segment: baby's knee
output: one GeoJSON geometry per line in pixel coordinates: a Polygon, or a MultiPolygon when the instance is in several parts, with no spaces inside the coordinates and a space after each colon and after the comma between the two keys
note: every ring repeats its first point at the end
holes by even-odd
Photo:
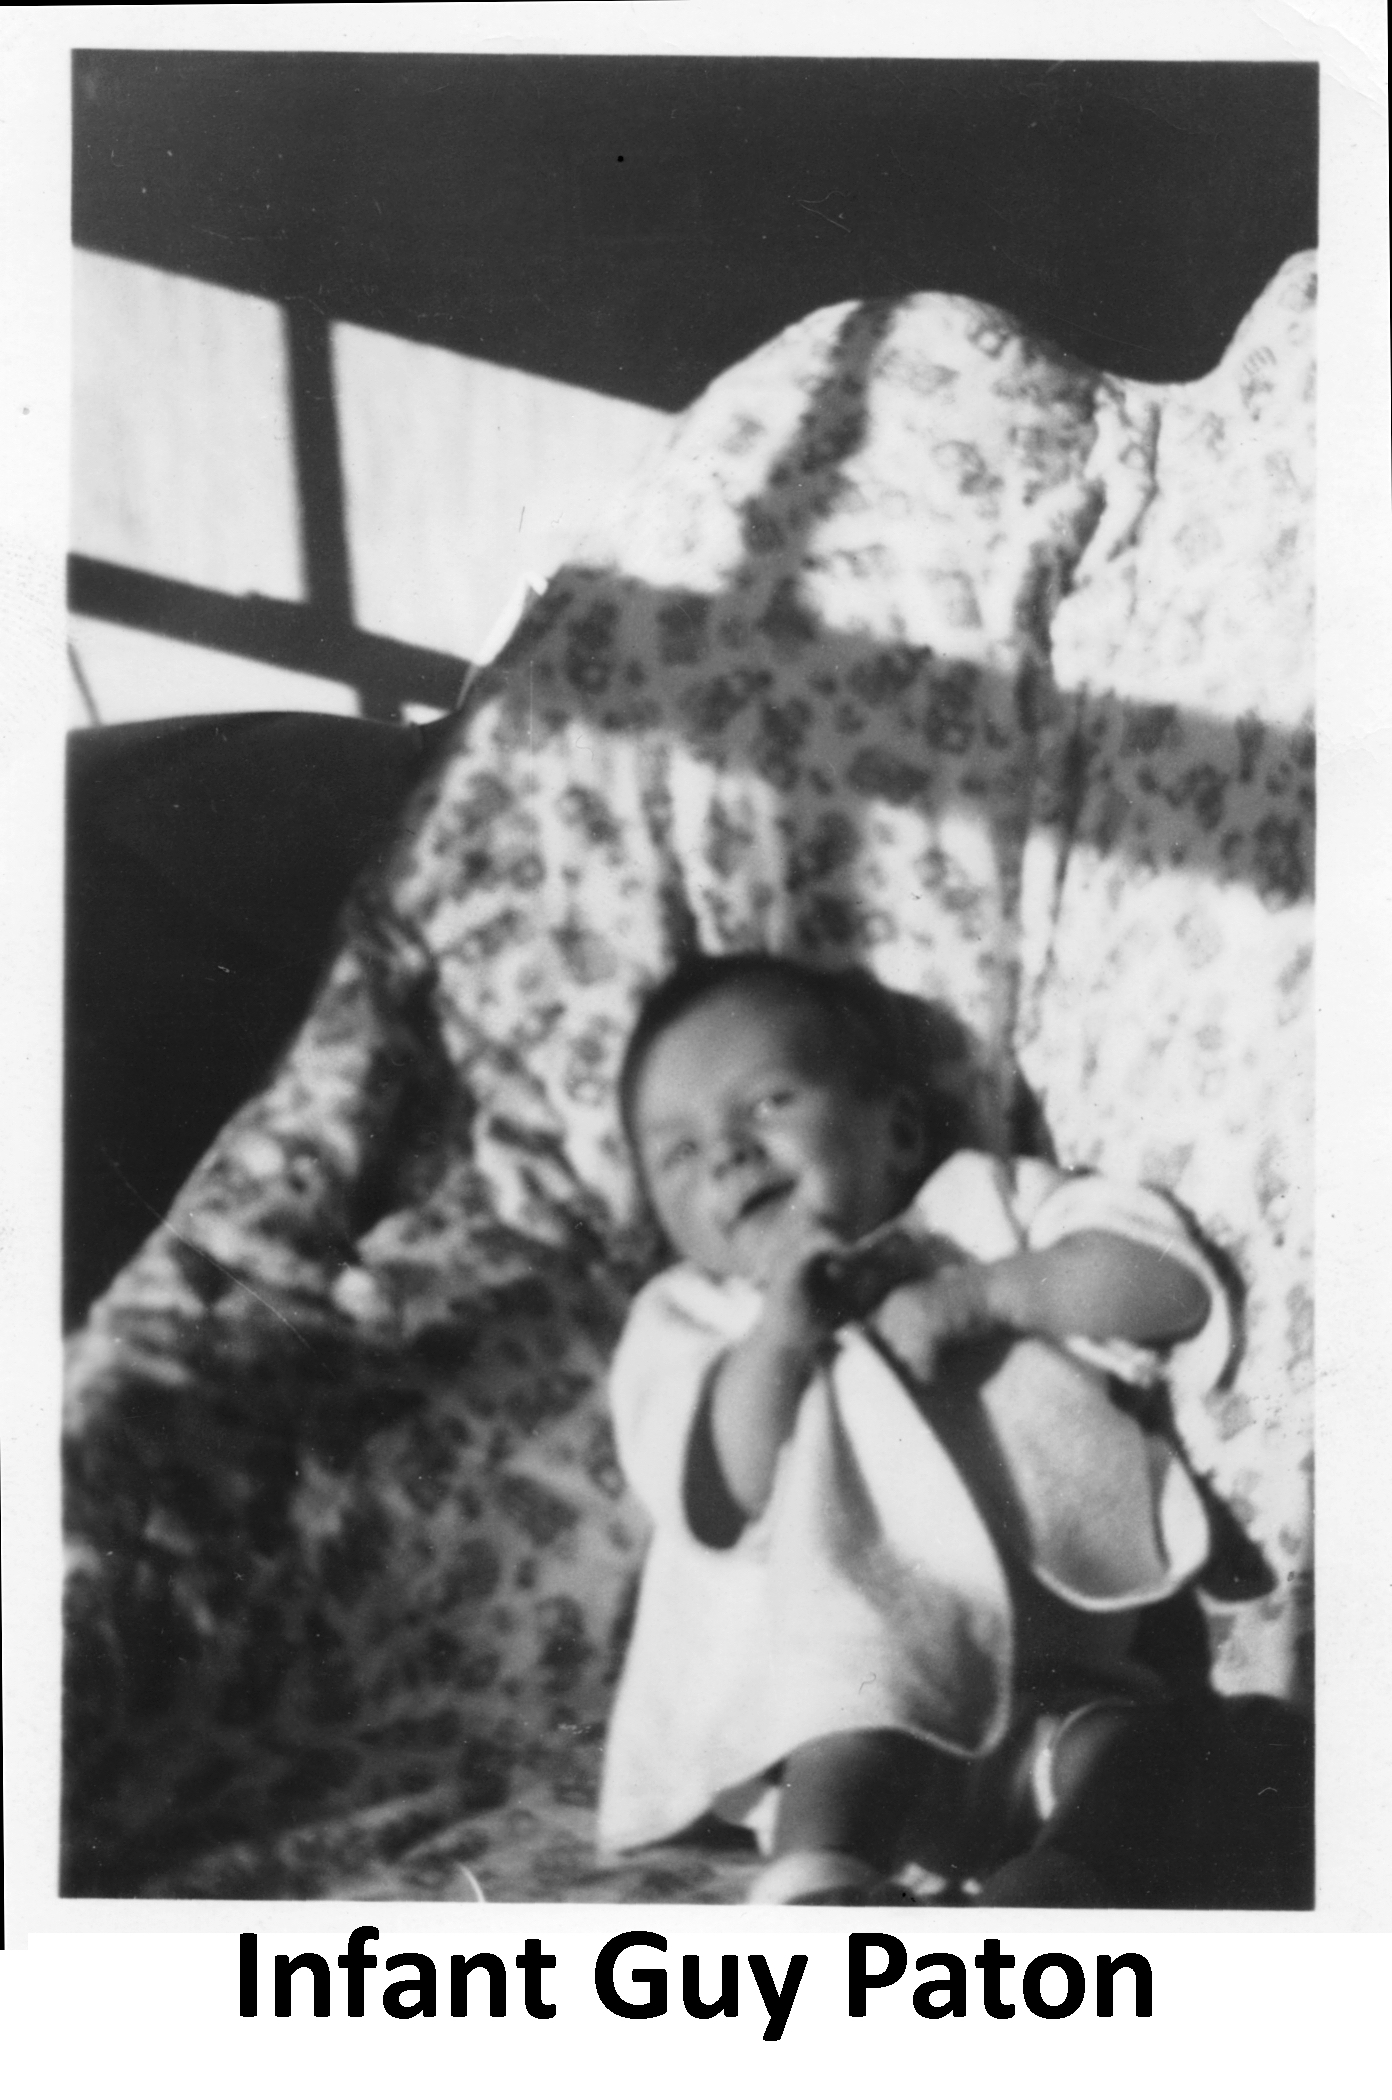
{"type": "MultiPolygon", "coordinates": [[[[1030,1776],[1035,1805],[1041,1821],[1046,1824],[1073,1805],[1093,1787],[1106,1781],[1106,1775],[1123,1757],[1128,1761],[1156,1735],[1156,1713],[1128,1702],[1109,1700],[1096,1702],[1067,1713],[1043,1734],[1035,1749],[1030,1776]]],[[[1161,1733],[1169,1733],[1162,1722],[1161,1733]]]]}
{"type": "Polygon", "coordinates": [[[845,1731],[804,1742],[786,1758],[779,1777],[780,1799],[775,1835],[775,1850],[814,1845],[855,1852],[889,1866],[899,1863],[892,1857],[908,1820],[926,1791],[933,1791],[942,1755],[908,1734],[892,1730],[845,1731]]]}

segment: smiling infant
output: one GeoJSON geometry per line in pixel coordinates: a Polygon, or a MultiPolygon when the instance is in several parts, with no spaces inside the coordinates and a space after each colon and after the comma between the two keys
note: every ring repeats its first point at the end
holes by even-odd
{"type": "Polygon", "coordinates": [[[1160,1193],[955,1146],[927,1075],[907,1069],[893,998],[862,971],[826,972],[762,953],[692,960],[656,989],[638,1017],[620,1079],[620,1108],[644,1189],[676,1260],[637,1296],[613,1364],[611,1398],[622,1465],[653,1521],[635,1625],[610,1727],[600,1813],[601,1842],[620,1849],[662,1840],[712,1815],[754,1827],[768,1856],[751,1901],[862,1902],[901,1899],[906,1861],[948,1878],[983,1877],[983,1901],[1111,1901],[1089,1860],[1088,1828],[1115,1816],[1114,1774],[1171,1688],[1140,1651],[1147,1612],[1187,1593],[1209,1550],[1205,1512],[1165,1422],[1168,1387],[1217,1380],[1231,1341],[1223,1290],[1176,1208],[1160,1193]]]}

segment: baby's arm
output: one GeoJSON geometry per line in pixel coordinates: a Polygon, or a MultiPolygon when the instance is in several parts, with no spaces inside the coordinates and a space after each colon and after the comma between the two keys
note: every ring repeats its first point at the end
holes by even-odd
{"type": "Polygon", "coordinates": [[[1198,1331],[1209,1312],[1210,1292],[1192,1267],[1152,1247],[1103,1228],[1074,1233],[1049,1247],[983,1266],[986,1306],[993,1325],[1062,1339],[1072,1335],[1158,1346],[1185,1339],[1198,1331]]]}
{"type": "Polygon", "coordinates": [[[756,1325],[717,1362],[709,1403],[711,1437],[725,1484],[738,1507],[752,1517],[768,1502],[779,1452],[790,1434],[800,1402],[822,1352],[838,1321],[836,1310],[816,1289],[820,1263],[840,1242],[814,1228],[793,1238],[769,1274],[762,1311],[756,1325]]]}
{"type": "Polygon", "coordinates": [[[1095,1229],[1075,1233],[1044,1249],[1023,1252],[992,1262],[961,1261],[941,1268],[929,1278],[900,1286],[885,1298],[870,1324],[896,1358],[916,1379],[930,1378],[940,1349],[949,1342],[1002,1331],[1064,1340],[1070,1337],[1119,1340],[1158,1346],[1188,1338],[1200,1328],[1209,1312],[1209,1291],[1192,1268],[1155,1248],[1110,1231],[1095,1229]]]}

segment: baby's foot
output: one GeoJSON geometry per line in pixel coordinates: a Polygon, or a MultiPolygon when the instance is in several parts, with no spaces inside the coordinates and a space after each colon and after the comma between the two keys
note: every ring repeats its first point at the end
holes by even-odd
{"type": "Polygon", "coordinates": [[[853,1855],[836,1850],[793,1850],[777,1858],[756,1877],[747,1894],[746,1902],[790,1905],[891,1905],[917,1902],[914,1890],[853,1855]]]}

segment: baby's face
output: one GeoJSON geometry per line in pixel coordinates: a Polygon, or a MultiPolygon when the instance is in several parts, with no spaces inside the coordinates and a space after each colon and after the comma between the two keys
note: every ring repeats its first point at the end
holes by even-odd
{"type": "Polygon", "coordinates": [[[713,1274],[764,1282],[773,1255],[800,1223],[855,1240],[895,1215],[920,1143],[912,1111],[901,1095],[863,1095],[847,1076],[826,1039],[831,1025],[816,1005],[778,989],[744,987],[716,994],[681,1017],[652,1045],[634,1097],[633,1124],[641,1168],[660,1222],[677,1253],[713,1274]]]}

